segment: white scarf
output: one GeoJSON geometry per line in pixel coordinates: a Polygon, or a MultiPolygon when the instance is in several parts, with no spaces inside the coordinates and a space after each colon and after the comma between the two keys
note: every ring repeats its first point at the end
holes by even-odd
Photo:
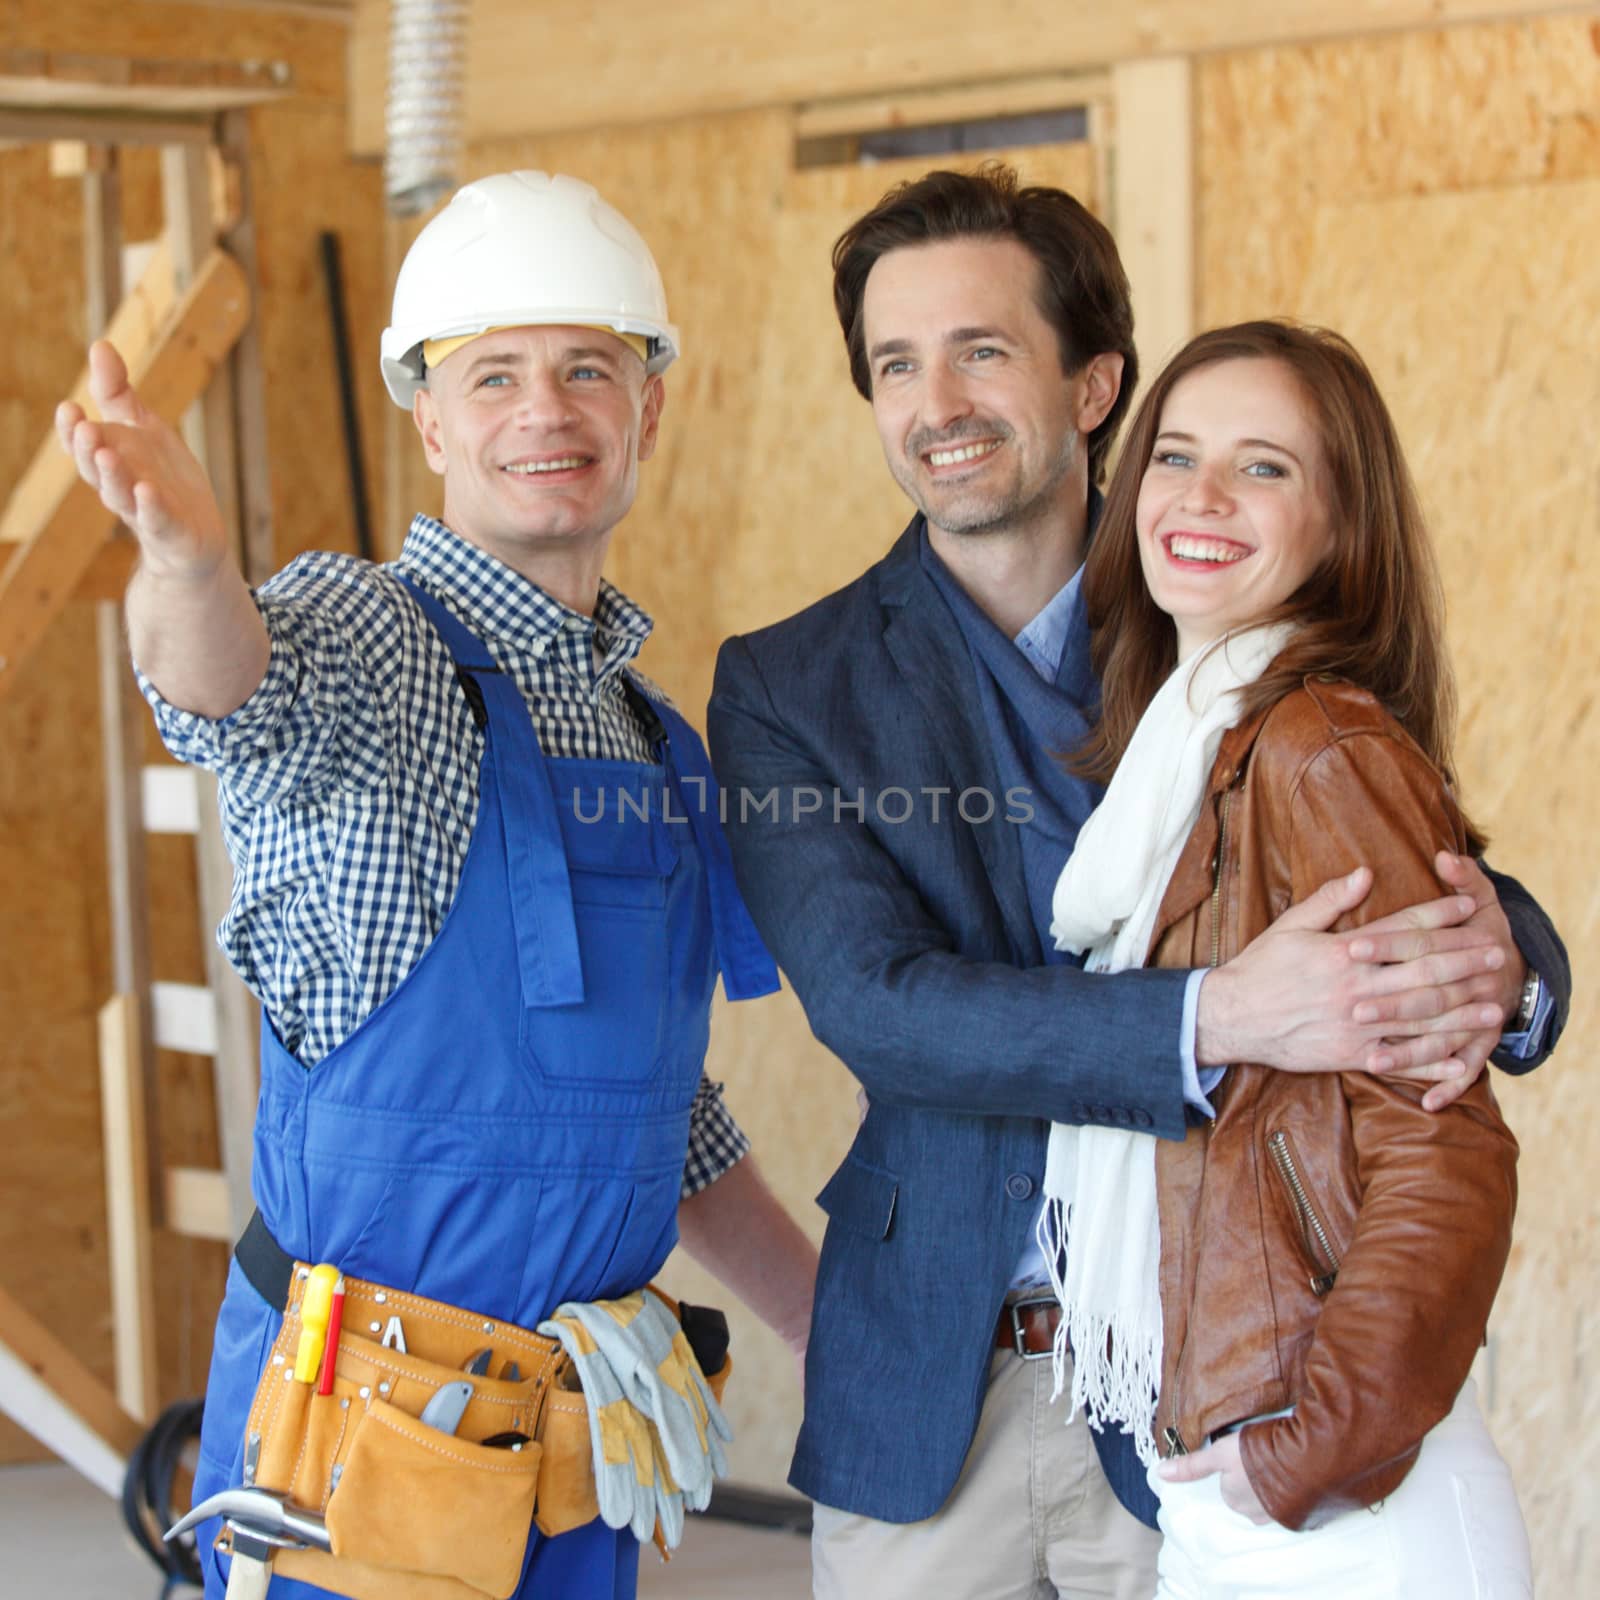
{"type": "MultiPolygon", "coordinates": [[[[1086,821],[1054,890],[1052,934],[1058,949],[1087,952],[1087,971],[1110,972],[1143,965],[1168,881],[1198,817],[1222,734],[1240,718],[1240,689],[1257,680],[1294,631],[1282,624],[1248,629],[1198,651],[1177,667],[1149,704],[1099,806],[1086,821]]],[[[1113,1421],[1132,1436],[1146,1466],[1156,1459],[1151,1425],[1162,1367],[1162,1323],[1159,1296],[1160,1251],[1153,1137],[1106,1126],[1052,1125],[1044,1179],[1046,1205],[1037,1236],[1064,1314],[1054,1342],[1055,1396],[1062,1394],[1069,1344],[1074,1358],[1069,1421],[1081,1405],[1095,1428],[1113,1421]]]]}

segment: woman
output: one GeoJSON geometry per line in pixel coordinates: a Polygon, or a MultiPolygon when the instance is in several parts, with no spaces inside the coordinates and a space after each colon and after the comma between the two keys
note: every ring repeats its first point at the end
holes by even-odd
{"type": "MultiPolygon", "coordinates": [[[[1054,1129],[1046,1181],[1054,1230],[1071,1234],[1061,1294],[1077,1363],[1073,1400],[1141,1435],[1162,1509],[1161,1596],[1439,1596],[1532,1594],[1526,1540],[1508,1473],[1485,1432],[1468,1375],[1509,1250],[1517,1151],[1484,1079],[1442,1114],[1421,1109],[1421,1088],[1360,1074],[1290,1075],[1240,1063],[1209,1090],[1216,1117],[1176,1145],[1105,1129],[1054,1129]],[[1204,1477],[1162,1461],[1207,1448],[1204,1477]],[[1125,1271],[1130,1237],[1144,1241],[1144,1273],[1125,1271]]],[[[1377,885],[1351,923],[1382,915],[1431,893],[1435,852],[1481,846],[1449,790],[1451,694],[1435,565],[1392,422],[1360,357],[1337,335],[1279,323],[1250,323],[1195,338],[1154,383],[1132,426],[1084,574],[1104,715],[1078,764],[1111,786],[1081,834],[1054,898],[1057,943],[1087,952],[1091,966],[1212,966],[1231,958],[1290,903],[1339,873],[1370,863],[1377,885]]]]}

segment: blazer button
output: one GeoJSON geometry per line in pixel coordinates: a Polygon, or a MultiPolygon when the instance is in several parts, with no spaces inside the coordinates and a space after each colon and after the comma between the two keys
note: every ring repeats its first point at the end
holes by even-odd
{"type": "Polygon", "coordinates": [[[1006,1181],[1005,1188],[1009,1197],[1017,1201],[1025,1201],[1034,1193],[1034,1182],[1031,1177],[1024,1173],[1017,1172],[1010,1175],[1006,1181]]]}

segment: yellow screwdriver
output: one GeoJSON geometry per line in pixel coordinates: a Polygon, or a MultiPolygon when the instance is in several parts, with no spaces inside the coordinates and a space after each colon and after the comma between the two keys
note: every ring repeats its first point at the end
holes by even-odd
{"type": "Polygon", "coordinates": [[[325,1263],[311,1268],[300,1306],[301,1329],[293,1374],[296,1381],[309,1384],[318,1381],[335,1290],[340,1274],[335,1266],[325,1263]]]}

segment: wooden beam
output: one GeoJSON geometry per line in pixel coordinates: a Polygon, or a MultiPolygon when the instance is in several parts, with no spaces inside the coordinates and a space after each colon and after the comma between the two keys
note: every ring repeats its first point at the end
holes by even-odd
{"type": "MultiPolygon", "coordinates": [[[[121,1070],[105,1087],[108,1102],[116,1104],[122,1091],[136,1095],[138,1104],[127,1116],[123,1132],[138,1141],[136,1148],[107,1153],[108,1182],[137,1182],[137,1193],[111,1209],[125,1220],[111,1229],[114,1306],[118,1326],[119,1396],[133,1413],[150,1421],[156,1406],[154,1328],[143,1324],[135,1285],[142,1282],[146,1299],[150,1296],[148,1230],[160,1197],[153,1182],[160,1148],[156,1066],[147,998],[150,976],[147,863],[141,816],[143,728],[147,713],[131,672],[118,595],[97,602],[96,630],[113,991],[127,998],[128,1013],[109,1034],[102,1015],[102,1072],[121,1070]]],[[[86,328],[91,337],[103,336],[124,299],[124,255],[121,221],[121,153],[116,147],[87,146],[83,177],[86,328]]]]}
{"type": "MultiPolygon", "coordinates": [[[[221,831],[216,779],[198,773],[199,809],[197,906],[209,993],[214,1082],[222,1172],[227,1184],[231,1233],[241,1233],[254,1207],[250,1181],[259,1079],[257,1050],[259,1020],[254,1001],[217,946],[214,932],[232,901],[233,868],[221,831]]],[[[267,574],[251,571],[251,554],[241,536],[241,486],[234,385],[242,347],[256,349],[248,319],[226,365],[220,368],[183,421],[188,442],[210,479],[242,569],[258,583],[267,574]]],[[[197,270],[216,232],[209,168],[194,150],[162,152],[162,181],[166,223],[180,285],[197,270]]],[[[234,120],[228,150],[241,174],[241,200],[247,217],[250,203],[244,186],[248,151],[243,124],[234,120]]],[[[234,261],[248,292],[253,266],[253,230],[244,230],[245,258],[234,261]]],[[[244,454],[265,466],[264,412],[261,435],[250,439],[244,454]]]]}
{"type": "MultiPolygon", "coordinates": [[[[0,695],[15,680],[26,657],[93,565],[117,521],[78,477],[70,458],[60,451],[51,429],[0,517],[0,544],[18,545],[0,576],[0,695]]],[[[249,297],[242,272],[230,258],[216,250],[152,339],[136,337],[147,322],[147,306],[124,307],[113,321],[113,331],[126,320],[134,337],[119,343],[144,402],[174,423],[205,388],[249,317],[249,297]]],[[[75,392],[87,393],[86,369],[75,392]]]]}
{"type": "MultiPolygon", "coordinates": [[[[469,142],[566,129],[609,126],[815,100],[820,86],[841,97],[879,95],[1030,74],[1102,69],[1120,61],[1594,10],[1580,0],[1217,0],[1142,0],[1138,5],[1061,4],[1059,0],[1015,0],[977,15],[962,6],[930,7],[921,0],[818,0],[777,13],[744,0],[684,0],[668,6],[648,0],[593,0],[580,8],[539,0],[474,0],[468,34],[464,131],[469,142]]],[[[380,155],[384,141],[388,0],[357,0],[351,43],[350,120],[352,150],[360,156],[380,155]]]]}
{"type": "Polygon", "coordinates": [[[135,994],[115,994],[99,1013],[100,1064],[108,1244],[117,1399],[124,1410],[148,1425],[160,1410],[152,1230],[152,1204],[146,1100],[146,1057],[143,1052],[140,1002],[135,994]]]}
{"type": "MultiPolygon", "coordinates": [[[[265,582],[276,566],[264,372],[258,318],[253,315],[233,349],[231,360],[237,437],[242,446],[238,456],[238,539],[242,570],[252,586],[265,582]]],[[[219,122],[219,158],[230,178],[232,209],[223,221],[222,243],[244,271],[253,306],[260,303],[258,258],[248,113],[236,111],[225,114],[219,122]]]]}
{"type": "Polygon", "coordinates": [[[207,11],[240,10],[263,15],[277,14],[314,20],[349,24],[355,0],[205,0],[207,11]]]}
{"type": "Polygon", "coordinates": [[[206,144],[210,141],[210,118],[184,119],[68,109],[19,108],[0,105],[0,142],[9,146],[46,142],[76,141],[121,146],[160,146],[185,143],[206,144]]]}
{"type": "Polygon", "coordinates": [[[1195,332],[1195,255],[1192,63],[1185,57],[1133,60],[1114,67],[1111,227],[1131,285],[1138,353],[1147,380],[1195,332]]]}
{"type": "Polygon", "coordinates": [[[221,1171],[184,1167],[169,1167],[165,1173],[164,1208],[167,1229],[182,1236],[232,1243],[242,1230],[234,1228],[227,1179],[221,1171]]]}
{"type": "Polygon", "coordinates": [[[60,1340],[4,1290],[0,1288],[0,1409],[108,1494],[119,1496],[127,1459],[143,1433],[140,1423],[122,1408],[106,1385],[60,1340]]]}
{"type": "Polygon", "coordinates": [[[283,98],[293,91],[294,72],[286,61],[135,60],[128,57],[40,49],[0,47],[0,106],[172,114],[214,114],[223,110],[283,98]]]}
{"type": "Polygon", "coordinates": [[[111,601],[120,603],[138,560],[138,546],[133,536],[119,527],[113,531],[108,543],[99,551],[74,592],[74,599],[88,601],[111,601]]]}
{"type": "Polygon", "coordinates": [[[343,8],[256,4],[227,6],[206,0],[6,0],[0,6],[0,50],[48,52],[62,58],[91,53],[103,57],[124,57],[143,68],[171,68],[175,57],[216,67],[283,62],[292,68],[295,99],[343,104],[347,93],[347,67],[344,48],[350,26],[343,8]]]}
{"type": "Polygon", "coordinates": [[[83,178],[92,174],[105,173],[115,164],[116,146],[65,140],[52,142],[49,149],[49,165],[51,176],[57,178],[83,178]]]}
{"type": "MultiPolygon", "coordinates": [[[[164,327],[174,315],[178,299],[172,254],[163,241],[155,248],[137,284],[124,296],[104,332],[131,367],[148,365],[164,327]]],[[[70,462],[61,452],[52,428],[37,450],[0,516],[0,545],[24,543],[33,536],[58,500],[63,478],[77,479],[70,462]]],[[[89,411],[87,366],[83,368],[69,398],[89,411]]]]}
{"type": "Polygon", "coordinates": [[[916,93],[819,100],[798,107],[793,128],[797,139],[821,138],[1065,110],[1090,104],[1109,97],[1110,81],[1104,73],[1061,73],[936,89],[916,93]]]}

